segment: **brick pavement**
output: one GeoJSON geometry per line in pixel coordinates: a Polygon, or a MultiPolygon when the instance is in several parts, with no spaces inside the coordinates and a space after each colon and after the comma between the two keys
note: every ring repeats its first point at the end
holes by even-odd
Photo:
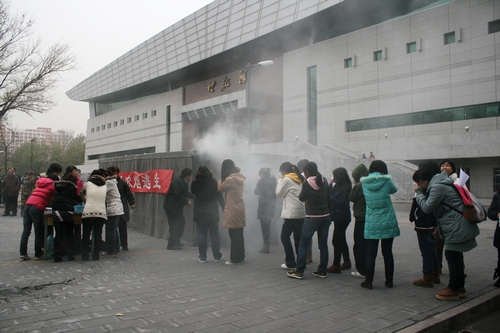
{"type": "MultiPolygon", "coordinates": [[[[421,276],[421,259],[412,225],[406,221],[409,205],[400,204],[396,206],[402,235],[394,241],[395,265],[395,285],[393,289],[384,288],[383,261],[380,252],[378,257],[373,290],[366,290],[359,286],[362,279],[352,277],[349,272],[330,275],[325,280],[312,276],[313,267],[308,267],[302,281],[288,278],[280,266],[285,256],[280,244],[274,245],[268,255],[258,253],[257,248],[248,244],[245,265],[229,266],[212,261],[202,264],[197,261],[197,248],[188,246],[181,251],[165,251],[166,241],[129,231],[129,251],[116,256],[102,256],[100,261],[80,261],[55,263],[51,261],[19,261],[19,242],[22,230],[22,219],[18,217],[0,217],[0,332],[187,332],[394,332],[410,326],[425,319],[464,307],[470,302],[486,295],[499,295],[500,291],[493,287],[492,273],[496,260],[496,250],[492,245],[494,221],[480,223],[481,234],[478,238],[479,247],[465,255],[467,277],[466,284],[468,298],[454,302],[436,301],[434,294],[446,284],[431,288],[420,288],[412,285],[412,281],[421,276]]],[[[349,245],[352,249],[352,225],[348,230],[349,245]]],[[[33,255],[33,233],[29,245],[29,254],[33,255]]],[[[229,248],[223,246],[222,253],[228,258],[229,248]]],[[[259,229],[250,227],[246,228],[246,235],[259,229]]],[[[317,249],[314,253],[315,264],[319,261],[317,249]]],[[[448,277],[446,268],[442,277],[445,283],[448,277]]]]}

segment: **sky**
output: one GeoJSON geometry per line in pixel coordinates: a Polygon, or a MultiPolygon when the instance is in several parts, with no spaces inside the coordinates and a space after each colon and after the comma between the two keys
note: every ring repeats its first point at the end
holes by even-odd
{"type": "Polygon", "coordinates": [[[88,103],[73,101],[66,96],[66,92],[102,68],[144,41],[179,21],[190,14],[212,2],[212,0],[9,0],[4,0],[10,3],[10,14],[15,15],[25,13],[34,20],[33,37],[41,39],[43,50],[58,42],[69,44],[77,60],[77,68],[62,75],[61,80],[54,91],[56,106],[46,114],[33,113],[33,118],[25,114],[13,111],[11,115],[12,126],[18,129],[34,129],[38,127],[48,127],[54,130],[73,130],[75,135],[86,134],[87,121],[89,118],[88,103]]]}

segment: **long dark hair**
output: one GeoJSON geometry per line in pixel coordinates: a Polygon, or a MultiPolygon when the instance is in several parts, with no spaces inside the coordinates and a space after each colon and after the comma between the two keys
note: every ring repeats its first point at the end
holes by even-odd
{"type": "Polygon", "coordinates": [[[318,170],[317,165],[315,162],[308,162],[304,167],[304,172],[306,172],[308,173],[310,177],[315,177],[315,181],[318,187],[321,187],[323,183],[323,179],[321,174],[320,174],[318,170]]]}
{"type": "Polygon", "coordinates": [[[227,159],[223,161],[221,167],[221,181],[225,181],[225,180],[230,174],[238,172],[238,170],[235,165],[233,161],[231,159],[227,159]]]}
{"type": "Polygon", "coordinates": [[[212,173],[210,171],[207,166],[201,165],[197,170],[195,177],[197,179],[212,179],[213,177],[212,173]]]}
{"type": "Polygon", "coordinates": [[[262,176],[263,178],[267,178],[271,177],[271,169],[266,167],[264,167],[259,170],[259,176],[262,176]]]}
{"type": "Polygon", "coordinates": [[[285,162],[280,165],[279,170],[282,174],[294,173],[298,176],[302,183],[304,180],[304,178],[301,173],[299,169],[296,165],[294,165],[289,162],[285,162]]]}
{"type": "Polygon", "coordinates": [[[370,165],[369,169],[369,173],[378,172],[382,174],[388,174],[388,170],[387,166],[383,161],[379,160],[374,160],[370,165]]]}
{"type": "Polygon", "coordinates": [[[346,169],[342,167],[333,170],[333,175],[335,183],[335,187],[334,188],[339,190],[345,193],[349,193],[350,192],[352,188],[352,184],[350,178],[346,169]]]}

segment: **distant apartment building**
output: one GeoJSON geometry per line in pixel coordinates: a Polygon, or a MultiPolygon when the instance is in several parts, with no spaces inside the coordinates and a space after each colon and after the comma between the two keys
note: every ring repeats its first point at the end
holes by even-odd
{"type": "Polygon", "coordinates": [[[44,142],[48,145],[54,142],[59,142],[64,148],[68,144],[72,137],[71,133],[69,133],[63,130],[58,130],[53,132],[51,128],[39,127],[35,129],[21,129],[9,130],[4,126],[0,126],[1,131],[4,142],[8,143],[12,142],[13,143],[9,146],[15,149],[27,142],[31,142],[32,138],[33,139],[40,142],[44,142]]]}

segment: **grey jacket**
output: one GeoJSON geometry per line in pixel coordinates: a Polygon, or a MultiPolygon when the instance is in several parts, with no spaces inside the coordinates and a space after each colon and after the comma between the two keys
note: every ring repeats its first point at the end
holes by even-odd
{"type": "Polygon", "coordinates": [[[416,200],[421,209],[426,213],[436,212],[440,232],[444,238],[445,244],[458,243],[464,242],[472,239],[479,235],[479,229],[477,225],[471,223],[463,216],[451,208],[444,205],[443,202],[455,208],[460,211],[464,211],[465,209],[461,198],[456,191],[452,188],[453,184],[453,180],[444,172],[433,177],[429,183],[426,194],[423,194],[422,189],[417,190],[416,200]]]}

